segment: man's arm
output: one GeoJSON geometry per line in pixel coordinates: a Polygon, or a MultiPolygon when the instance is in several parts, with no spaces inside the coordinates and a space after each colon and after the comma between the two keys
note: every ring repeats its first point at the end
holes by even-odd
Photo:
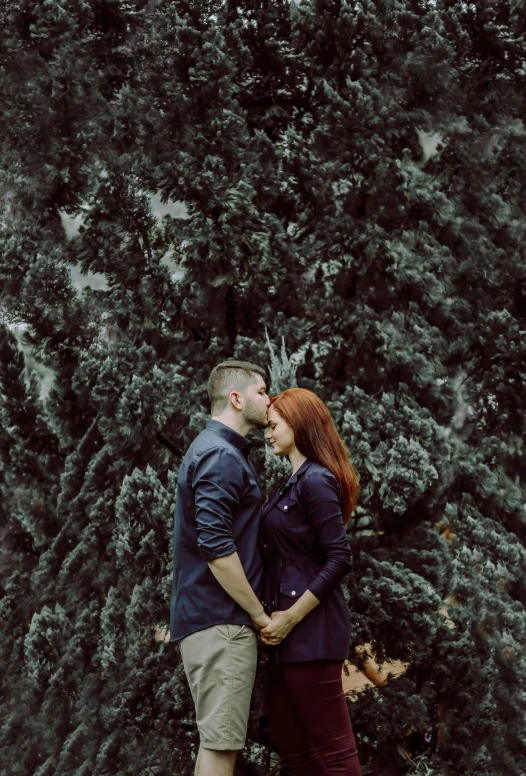
{"type": "Polygon", "coordinates": [[[263,628],[270,622],[270,618],[266,615],[261,604],[250,585],[247,579],[237,552],[218,558],[208,563],[209,567],[217,580],[229,595],[248,613],[255,625],[259,628],[263,628]]]}
{"type": "Polygon", "coordinates": [[[225,448],[220,447],[210,449],[203,452],[196,463],[192,479],[195,504],[195,515],[199,550],[217,580],[225,590],[249,615],[257,627],[263,627],[270,621],[247,579],[238,555],[233,538],[232,525],[234,509],[239,503],[239,498],[243,485],[243,472],[241,466],[234,453],[225,448]]]}

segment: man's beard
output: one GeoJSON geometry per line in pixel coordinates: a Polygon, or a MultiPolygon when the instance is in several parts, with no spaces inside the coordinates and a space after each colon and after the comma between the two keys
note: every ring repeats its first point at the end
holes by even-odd
{"type": "Polygon", "coordinates": [[[263,429],[268,427],[268,422],[266,412],[262,412],[258,407],[248,399],[247,400],[242,412],[245,421],[258,429],[263,429]]]}

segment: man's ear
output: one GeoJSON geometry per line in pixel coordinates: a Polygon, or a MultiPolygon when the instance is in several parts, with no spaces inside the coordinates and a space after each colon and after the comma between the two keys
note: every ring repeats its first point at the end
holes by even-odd
{"type": "Polygon", "coordinates": [[[233,390],[230,394],[230,400],[232,405],[237,409],[242,409],[243,404],[242,404],[240,392],[234,391],[233,390]]]}

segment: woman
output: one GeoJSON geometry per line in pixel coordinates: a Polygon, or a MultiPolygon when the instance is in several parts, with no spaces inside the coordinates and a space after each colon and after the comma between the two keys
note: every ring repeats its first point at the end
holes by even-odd
{"type": "Polygon", "coordinates": [[[293,776],[361,776],[356,747],[342,686],[342,663],[348,656],[350,644],[350,619],[340,582],[351,567],[351,554],[344,526],[354,510],[359,484],[345,447],[323,402],[309,390],[294,388],[272,397],[268,413],[269,426],[266,435],[276,455],[287,456],[292,466],[292,475],[274,493],[263,511],[261,541],[265,565],[264,599],[273,620],[261,632],[262,641],[270,646],[269,697],[272,736],[278,750],[293,776]]]}

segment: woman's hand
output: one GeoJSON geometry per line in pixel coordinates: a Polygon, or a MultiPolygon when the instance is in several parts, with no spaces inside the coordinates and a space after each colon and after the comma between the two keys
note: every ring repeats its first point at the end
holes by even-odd
{"type": "Polygon", "coordinates": [[[290,632],[296,623],[288,611],[277,611],[272,613],[270,623],[260,630],[260,635],[264,643],[268,645],[274,646],[280,643],[290,632]]]}

